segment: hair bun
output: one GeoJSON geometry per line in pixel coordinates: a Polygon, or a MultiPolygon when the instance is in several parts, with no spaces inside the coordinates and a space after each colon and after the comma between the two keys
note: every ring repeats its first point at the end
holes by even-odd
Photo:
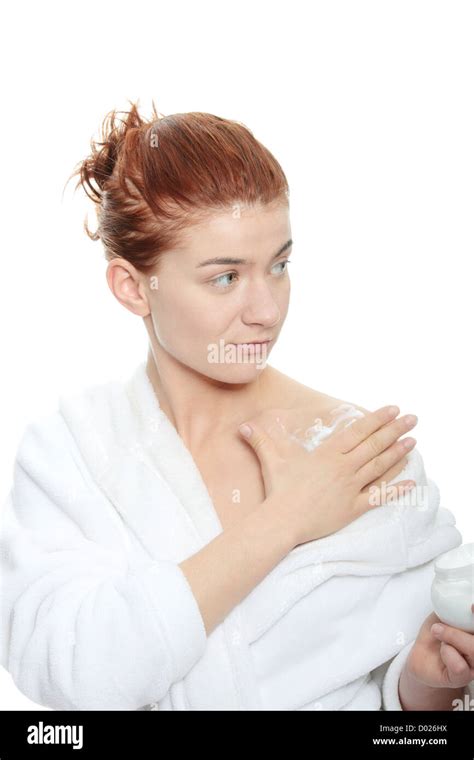
{"type": "MultiPolygon", "coordinates": [[[[100,129],[99,139],[91,139],[90,146],[90,154],[76,165],[66,184],[74,177],[78,177],[75,189],[82,186],[87,196],[96,204],[100,205],[107,189],[107,185],[116,168],[120,166],[122,153],[125,145],[129,144],[134,135],[138,137],[141,127],[149,122],[140,115],[137,104],[130,101],[130,109],[126,111],[113,109],[104,117],[100,129]]],[[[84,226],[89,237],[96,241],[100,237],[98,233],[91,233],[86,222],[84,226]]],[[[152,101],[153,120],[161,117],[152,101]]]]}

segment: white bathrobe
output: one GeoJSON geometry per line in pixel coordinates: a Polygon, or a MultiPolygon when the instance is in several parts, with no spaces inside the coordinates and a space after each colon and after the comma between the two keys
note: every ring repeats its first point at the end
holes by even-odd
{"type": "Polygon", "coordinates": [[[59,408],[26,426],[17,451],[11,490],[3,507],[0,545],[1,575],[1,661],[20,690],[33,701],[56,710],[399,710],[398,677],[422,622],[432,610],[430,595],[434,557],[463,543],[452,513],[440,506],[437,484],[427,479],[419,451],[411,451],[406,469],[396,480],[413,477],[427,492],[414,506],[410,493],[393,504],[377,507],[330,536],[295,547],[207,637],[196,599],[179,563],[220,534],[222,527],[196,464],[176,430],[161,409],[142,362],[127,379],[97,385],[59,400],[59,408]]]}

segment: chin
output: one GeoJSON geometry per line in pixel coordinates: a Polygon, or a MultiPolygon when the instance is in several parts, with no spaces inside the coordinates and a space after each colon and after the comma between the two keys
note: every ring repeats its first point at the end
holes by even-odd
{"type": "Polygon", "coordinates": [[[174,355],[175,359],[199,374],[221,383],[238,384],[252,382],[256,380],[268,364],[271,351],[267,350],[256,356],[247,356],[247,362],[240,356],[241,361],[237,361],[235,356],[224,354],[226,353],[213,354],[213,360],[209,359],[209,354],[206,347],[206,359],[203,363],[201,353],[186,356],[177,352],[174,355]]]}
{"type": "Polygon", "coordinates": [[[213,379],[220,382],[232,384],[241,384],[255,381],[261,374],[268,362],[268,356],[265,361],[234,364],[222,364],[208,365],[204,374],[213,379]]]}

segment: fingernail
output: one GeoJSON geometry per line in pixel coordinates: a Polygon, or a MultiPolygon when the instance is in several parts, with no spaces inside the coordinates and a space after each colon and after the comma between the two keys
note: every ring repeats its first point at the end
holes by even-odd
{"type": "Polygon", "coordinates": [[[250,437],[252,433],[252,429],[251,428],[248,424],[244,423],[239,426],[239,430],[244,437],[248,438],[250,437]]]}
{"type": "Polygon", "coordinates": [[[444,628],[442,625],[438,624],[434,624],[431,629],[432,633],[435,635],[440,635],[443,633],[444,629],[444,628]]]}

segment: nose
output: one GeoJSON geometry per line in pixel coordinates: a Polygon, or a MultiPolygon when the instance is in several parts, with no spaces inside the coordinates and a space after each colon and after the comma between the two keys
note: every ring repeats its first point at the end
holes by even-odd
{"type": "Polygon", "coordinates": [[[280,321],[281,315],[278,306],[271,289],[265,282],[259,281],[249,285],[246,295],[246,299],[242,315],[242,319],[245,324],[258,324],[267,327],[272,327],[280,321]]]}

